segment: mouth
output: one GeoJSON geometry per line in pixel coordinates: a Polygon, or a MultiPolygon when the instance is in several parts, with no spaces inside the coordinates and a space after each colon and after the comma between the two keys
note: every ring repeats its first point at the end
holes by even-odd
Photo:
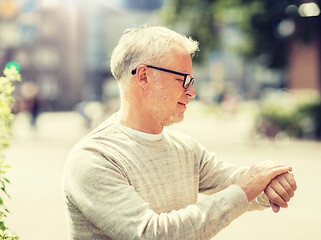
{"type": "Polygon", "coordinates": [[[177,103],[181,105],[183,106],[186,106],[186,104],[179,102],[177,103]]]}

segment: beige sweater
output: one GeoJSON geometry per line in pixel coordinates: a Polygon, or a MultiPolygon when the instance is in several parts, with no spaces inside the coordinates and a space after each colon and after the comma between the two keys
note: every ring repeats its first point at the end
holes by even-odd
{"type": "Polygon", "coordinates": [[[69,235],[71,240],[134,239],[209,239],[225,227],[233,220],[248,210],[265,208],[269,206],[266,196],[262,194],[255,202],[248,204],[246,196],[240,187],[232,184],[248,169],[228,164],[218,159],[214,153],[210,153],[193,139],[179,133],[164,130],[160,139],[156,141],[148,140],[137,135],[117,122],[113,115],[82,140],[73,148],[66,161],[63,182],[65,199],[67,210],[69,235]],[[198,192],[206,193],[208,195],[197,202],[198,192]]]}

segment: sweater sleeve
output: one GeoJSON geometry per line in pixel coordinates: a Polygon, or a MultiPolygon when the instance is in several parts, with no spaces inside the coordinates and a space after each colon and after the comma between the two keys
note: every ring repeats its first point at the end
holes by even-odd
{"type": "MultiPolygon", "coordinates": [[[[168,213],[157,214],[150,207],[148,203],[144,201],[131,185],[123,172],[112,159],[107,159],[102,155],[88,151],[83,151],[80,155],[72,156],[65,170],[65,190],[67,197],[92,224],[112,239],[209,239],[225,227],[234,219],[246,212],[248,208],[246,197],[243,191],[237,185],[230,185],[220,192],[207,196],[198,202],[179,210],[174,210],[168,213]]],[[[203,177],[203,183],[207,180],[203,177]]]]}
{"type": "MultiPolygon", "coordinates": [[[[248,167],[241,167],[237,165],[228,163],[218,158],[216,154],[208,151],[202,145],[198,144],[198,148],[200,155],[200,172],[200,179],[199,192],[207,194],[212,194],[220,191],[231,185],[236,183],[239,179],[243,177],[244,175],[249,169],[248,167]]],[[[270,206],[269,201],[266,195],[262,192],[255,200],[249,203],[248,210],[262,210],[270,206]]],[[[197,153],[198,151],[194,151],[197,153]]]]}

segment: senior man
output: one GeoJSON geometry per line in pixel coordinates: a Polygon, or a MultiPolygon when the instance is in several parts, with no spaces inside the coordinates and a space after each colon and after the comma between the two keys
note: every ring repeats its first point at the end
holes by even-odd
{"type": "Polygon", "coordinates": [[[111,70],[119,85],[121,94],[121,105],[119,111],[106,120],[74,146],[66,161],[63,184],[67,210],[70,239],[76,240],[131,239],[210,239],[233,220],[249,210],[263,209],[272,205],[275,212],[281,207],[287,207],[287,203],[294,194],[296,184],[290,166],[269,162],[262,163],[249,168],[232,165],[220,160],[215,153],[210,152],[192,138],[163,127],[182,121],[190,99],[196,97],[191,57],[198,49],[198,43],[193,40],[164,27],[152,26],[129,30],[122,36],[111,57],[111,70]],[[198,200],[198,193],[206,193],[205,197],[198,200]]]}

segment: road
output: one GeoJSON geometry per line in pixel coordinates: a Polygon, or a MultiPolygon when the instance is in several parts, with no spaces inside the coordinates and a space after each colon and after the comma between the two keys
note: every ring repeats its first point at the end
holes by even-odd
{"type": "MultiPolygon", "coordinates": [[[[249,212],[234,221],[213,239],[218,240],[230,240],[234,239],[261,240],[275,239],[294,240],[321,240],[321,194],[319,190],[321,181],[321,143],[312,141],[294,141],[277,143],[265,140],[253,141],[249,136],[251,124],[247,115],[225,115],[221,116],[204,114],[195,108],[186,117],[185,121],[171,127],[190,135],[197,139],[209,149],[218,153],[220,157],[227,161],[243,165],[250,165],[260,161],[273,160],[290,164],[293,168],[298,185],[298,189],[294,198],[290,201],[288,209],[283,209],[277,215],[269,209],[258,212],[249,212]]],[[[21,240],[67,240],[67,234],[61,186],[62,171],[65,159],[72,145],[88,131],[84,129],[82,120],[76,113],[68,112],[62,113],[45,113],[39,116],[37,132],[31,131],[28,126],[26,116],[22,115],[17,117],[14,126],[14,136],[12,144],[6,152],[7,163],[12,166],[7,175],[12,182],[9,188],[11,199],[6,201],[11,213],[6,221],[9,227],[19,235],[21,240]]]]}

